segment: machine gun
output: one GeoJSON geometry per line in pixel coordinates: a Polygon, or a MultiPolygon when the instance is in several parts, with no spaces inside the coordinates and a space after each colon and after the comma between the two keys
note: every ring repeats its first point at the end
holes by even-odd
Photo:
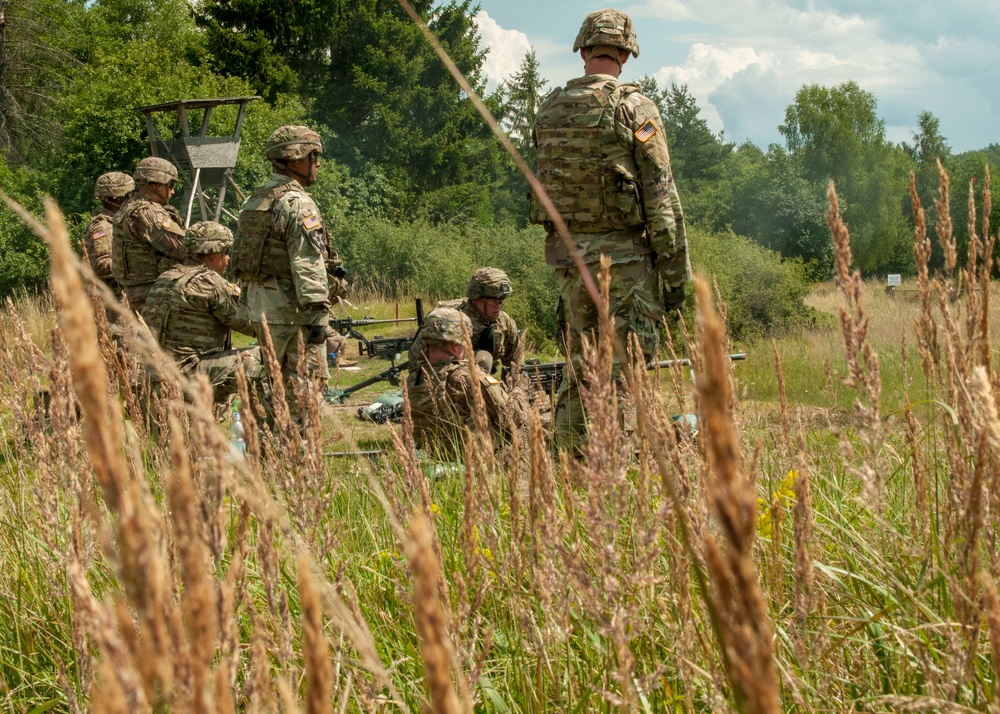
{"type": "MultiPolygon", "coordinates": [[[[538,390],[551,394],[561,381],[566,362],[552,362],[544,363],[536,358],[526,360],[520,371],[526,375],[533,385],[537,385],[538,390]]],[[[652,370],[656,368],[670,368],[676,366],[690,366],[690,359],[682,358],[683,359],[654,361],[647,364],[647,370],[652,370]]],[[[746,359],[747,355],[743,353],[736,353],[728,355],[732,361],[738,361],[746,359]]]]}
{"type": "Polygon", "coordinates": [[[384,359],[392,361],[400,358],[403,352],[407,352],[413,344],[416,335],[407,337],[388,337],[376,336],[370,339],[359,341],[359,354],[366,356],[384,359]]]}
{"type": "Polygon", "coordinates": [[[379,319],[369,316],[362,319],[347,318],[330,318],[329,325],[340,334],[346,337],[350,337],[358,340],[359,354],[386,359],[396,359],[412,345],[413,337],[405,337],[401,338],[377,336],[371,339],[362,334],[358,328],[374,325],[385,324],[395,324],[416,321],[419,329],[422,324],[424,317],[423,302],[421,298],[416,298],[415,302],[416,312],[416,317],[411,318],[379,319]]]}

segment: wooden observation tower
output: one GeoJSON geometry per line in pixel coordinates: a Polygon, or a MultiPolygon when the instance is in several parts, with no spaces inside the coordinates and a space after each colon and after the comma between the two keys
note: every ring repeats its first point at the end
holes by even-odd
{"type": "Polygon", "coordinates": [[[246,197],[233,180],[231,173],[236,164],[241,140],[240,136],[247,105],[260,96],[184,100],[139,108],[145,119],[150,155],[166,159],[174,164],[185,179],[181,211],[187,225],[191,224],[192,213],[197,202],[199,220],[219,221],[223,213],[235,220],[236,212],[225,207],[227,189],[231,188],[237,201],[236,210],[246,197]],[[236,105],[235,121],[231,134],[227,136],[212,136],[208,134],[211,114],[219,106],[236,105]],[[191,131],[192,122],[200,125],[196,134],[191,131]],[[174,115],[161,118],[155,115],[174,115]]]}

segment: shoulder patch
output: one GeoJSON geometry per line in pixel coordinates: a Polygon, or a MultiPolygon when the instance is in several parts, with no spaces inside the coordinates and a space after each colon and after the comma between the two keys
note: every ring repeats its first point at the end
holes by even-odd
{"type": "Polygon", "coordinates": [[[172,220],[169,214],[165,214],[161,220],[161,224],[163,228],[169,228],[171,224],[172,220]]]}
{"type": "Polygon", "coordinates": [[[486,383],[492,386],[500,384],[500,381],[491,375],[485,375],[485,379],[486,383]]]}
{"type": "Polygon", "coordinates": [[[95,230],[92,234],[92,238],[95,240],[102,238],[106,236],[106,232],[103,228],[95,230]]]}
{"type": "Polygon", "coordinates": [[[645,123],[637,130],[634,133],[637,140],[642,143],[646,143],[650,139],[655,136],[658,130],[655,124],[651,119],[645,123]]]}
{"type": "Polygon", "coordinates": [[[320,226],[320,221],[318,217],[315,213],[311,213],[308,215],[303,217],[302,222],[303,227],[308,231],[311,231],[315,229],[320,226]]]}

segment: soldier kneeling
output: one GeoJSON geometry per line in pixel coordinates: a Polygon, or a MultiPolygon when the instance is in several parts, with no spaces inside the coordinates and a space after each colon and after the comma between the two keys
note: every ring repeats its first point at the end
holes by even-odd
{"type": "Polygon", "coordinates": [[[152,288],[142,314],[151,332],[165,351],[174,357],[183,372],[191,373],[197,370],[207,375],[213,387],[215,404],[224,404],[236,390],[236,375],[241,364],[251,385],[263,383],[264,374],[259,347],[232,349],[231,330],[250,335],[254,335],[246,307],[239,304],[239,288],[221,276],[228,264],[233,237],[229,229],[215,222],[203,221],[189,227],[184,238],[186,262],[162,273],[152,288]]]}
{"type": "Polygon", "coordinates": [[[526,410],[522,400],[511,395],[500,381],[481,371],[474,377],[465,353],[465,336],[471,334],[472,326],[469,317],[455,308],[439,307],[428,315],[421,330],[425,350],[420,364],[411,369],[407,381],[407,386],[416,444],[433,453],[444,453],[453,456],[460,452],[466,429],[475,428],[476,389],[481,397],[487,425],[494,438],[509,439],[511,433],[524,425],[526,410]]]}

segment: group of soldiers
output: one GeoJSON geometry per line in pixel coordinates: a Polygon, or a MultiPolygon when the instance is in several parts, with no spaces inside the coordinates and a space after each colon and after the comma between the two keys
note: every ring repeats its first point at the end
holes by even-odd
{"type": "MultiPolygon", "coordinates": [[[[269,384],[273,378],[257,347],[233,351],[229,339],[231,329],[271,341],[293,418],[300,419],[300,400],[328,388],[327,341],[336,337],[329,325],[330,306],[347,294],[346,274],[316,205],[306,189],[316,181],[323,148],[321,137],[307,126],[281,126],[265,145],[273,177],[246,200],[240,211],[236,237],[221,224],[205,221],[187,227],[170,202],[178,174],[173,164],[159,157],[141,160],[132,178],[119,172],[101,175],[94,190],[103,207],[89,224],[84,242],[94,272],[146,322],[154,336],[185,370],[207,373],[220,400],[232,393],[240,365],[252,381],[269,384]],[[235,285],[222,277],[231,255],[235,285]]],[[[589,273],[597,275],[602,255],[610,259],[610,313],[615,326],[616,363],[627,358],[633,336],[647,362],[656,354],[662,320],[676,320],[685,300],[684,286],[690,272],[682,209],[672,173],[662,120],[654,103],[634,84],[618,81],[623,64],[640,52],[630,17],[616,10],[601,10],[587,16],[572,48],[584,61],[585,75],[552,92],[542,101],[533,131],[539,179],[569,233],[569,242],[560,237],[555,220],[533,196],[529,220],[546,228],[545,259],[559,277],[558,342],[568,364],[557,394],[555,416],[556,435],[566,442],[583,441],[587,431],[579,361],[598,324],[598,310],[575,259],[581,257],[589,273]]],[[[522,351],[515,322],[502,308],[513,289],[509,277],[500,269],[480,268],[472,277],[466,298],[442,303],[428,315],[412,346],[407,383],[417,441],[423,444],[482,421],[481,408],[491,429],[508,434],[524,424],[525,401],[512,379],[497,379],[498,374],[516,375],[522,351]]]]}

